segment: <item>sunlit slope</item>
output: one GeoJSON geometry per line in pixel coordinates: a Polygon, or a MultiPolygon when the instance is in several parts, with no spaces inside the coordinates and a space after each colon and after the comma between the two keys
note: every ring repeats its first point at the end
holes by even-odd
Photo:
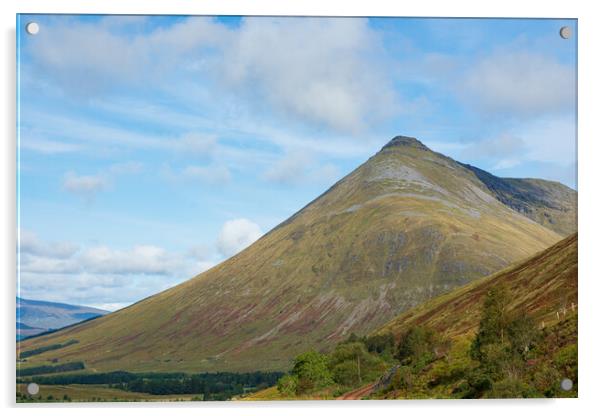
{"type": "Polygon", "coordinates": [[[573,234],[546,250],[531,257],[525,261],[505,269],[489,277],[480,280],[429,301],[399,316],[375,332],[382,333],[391,332],[398,336],[415,326],[422,325],[436,329],[440,333],[452,338],[464,336],[473,333],[478,327],[481,315],[483,302],[488,291],[495,286],[504,286],[510,291],[512,300],[509,308],[524,310],[541,327],[553,325],[570,316],[575,315],[577,311],[578,293],[577,289],[578,255],[577,235],[573,234]]]}
{"type": "Polygon", "coordinates": [[[499,270],[550,246],[561,239],[558,234],[511,209],[496,199],[472,171],[449,158],[431,151],[414,138],[398,137],[387,144],[382,150],[311,203],[242,252],[210,270],[184,283],[110,315],[46,336],[22,342],[21,348],[25,350],[76,339],[79,343],[31,357],[27,366],[57,358],[59,362],[84,361],[88,368],[101,371],[123,369],[134,371],[195,371],[288,369],[291,357],[310,348],[325,349],[352,333],[369,333],[402,312],[431,298],[499,270]]]}

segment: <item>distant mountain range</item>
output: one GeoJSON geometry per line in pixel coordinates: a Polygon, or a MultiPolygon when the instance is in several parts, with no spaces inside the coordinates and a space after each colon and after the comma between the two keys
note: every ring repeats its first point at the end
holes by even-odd
{"type": "Polygon", "coordinates": [[[188,281],[109,315],[44,336],[22,342],[18,348],[26,350],[77,341],[67,346],[31,357],[31,361],[43,363],[50,359],[84,362],[87,368],[98,371],[219,371],[289,370],[293,356],[308,349],[327,350],[351,333],[366,334],[376,330],[399,315],[437,296],[480,279],[548,248],[576,230],[576,192],[557,182],[526,179],[503,179],[434,152],[414,138],[399,136],[392,139],[376,154],[313,201],[242,252],[188,281]]]}
{"type": "Polygon", "coordinates": [[[30,300],[17,297],[16,303],[17,307],[16,313],[17,317],[17,340],[42,333],[51,330],[55,330],[92,318],[107,314],[108,311],[90,307],[36,300],[30,300]]]}

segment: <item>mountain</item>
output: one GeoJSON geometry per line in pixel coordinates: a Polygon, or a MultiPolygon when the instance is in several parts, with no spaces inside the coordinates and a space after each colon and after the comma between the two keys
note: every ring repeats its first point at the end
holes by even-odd
{"type": "Polygon", "coordinates": [[[369,333],[403,312],[441,294],[502,269],[550,246],[562,238],[559,234],[514,210],[496,196],[474,171],[445,156],[432,151],[416,139],[398,135],[380,151],[309,204],[243,251],[213,268],[179,285],[104,317],[51,334],[22,342],[19,347],[22,351],[77,340],[68,346],[31,357],[32,362],[46,362],[51,359],[83,361],[88,368],[100,371],[124,369],[132,371],[231,371],[288,369],[293,356],[310,348],[327,349],[352,333],[369,333]]]}
{"type": "MultiPolygon", "coordinates": [[[[372,346],[372,363],[363,356],[363,384],[350,385],[342,383],[317,390],[294,395],[289,391],[281,392],[274,386],[247,396],[244,400],[277,400],[334,398],[333,392],[340,399],[360,399],[369,396],[374,399],[474,398],[565,397],[577,397],[578,248],[577,234],[573,234],[551,247],[525,260],[494,274],[443,294],[403,313],[365,338],[364,343],[372,346]],[[506,342],[513,338],[527,346],[520,349],[520,357],[514,356],[516,350],[500,349],[505,337],[487,340],[497,345],[492,350],[496,361],[496,366],[480,366],[479,358],[474,356],[471,349],[484,314],[486,299],[494,293],[493,288],[504,294],[505,324],[512,329],[506,333],[506,342]],[[398,361],[399,356],[392,357],[391,352],[374,348],[376,340],[387,340],[392,334],[396,347],[394,351],[401,351],[402,340],[413,339],[414,354],[422,354],[419,359],[398,361]],[[573,387],[565,391],[561,387],[561,381],[566,378],[573,382],[573,387]],[[385,370],[378,375],[378,367],[382,362],[386,359],[385,370]],[[428,333],[435,334],[430,340],[434,343],[427,347],[428,333]],[[517,318],[522,326],[510,323],[517,318]]],[[[338,345],[325,359],[341,359],[341,353],[337,354],[338,345]]],[[[342,342],[362,342],[362,338],[342,342]]]]}
{"type": "Polygon", "coordinates": [[[512,300],[510,309],[522,309],[539,324],[546,326],[554,325],[569,312],[576,312],[578,297],[577,287],[578,255],[577,235],[573,234],[549,248],[533,256],[526,260],[485,278],[428,301],[417,307],[398,316],[379,329],[375,333],[392,333],[398,337],[409,329],[418,325],[427,326],[448,337],[455,338],[474,333],[478,327],[483,303],[486,294],[494,287],[504,286],[509,290],[512,300]]]}
{"type": "Polygon", "coordinates": [[[550,248],[526,260],[495,274],[438,297],[402,314],[378,330],[377,334],[392,334],[399,340],[412,329],[434,330],[443,341],[443,355],[422,368],[415,369],[412,375],[414,383],[398,383],[397,368],[382,379],[372,398],[381,399],[401,398],[408,399],[429,397],[469,398],[578,397],[578,358],[577,349],[578,327],[578,248],[577,235],[573,234],[550,248]],[[521,352],[521,360],[499,349],[505,339],[497,339],[483,351],[497,351],[495,367],[488,366],[487,361],[479,366],[479,360],[471,352],[484,311],[486,298],[492,295],[493,288],[507,290],[509,302],[504,304],[508,316],[523,324],[521,335],[514,335],[514,341],[531,339],[521,352]],[[572,382],[568,388],[560,388],[566,379],[572,382]]]}
{"type": "Polygon", "coordinates": [[[16,311],[17,317],[17,340],[35,335],[51,330],[59,329],[88,319],[104,315],[109,311],[89,307],[36,300],[30,300],[17,297],[16,303],[17,307],[16,311]]]}
{"type": "Polygon", "coordinates": [[[463,166],[472,171],[498,200],[518,212],[565,237],[577,230],[577,195],[575,191],[568,187],[559,183],[537,179],[500,178],[471,165],[463,164],[463,166]]]}
{"type": "Polygon", "coordinates": [[[16,337],[17,341],[33,335],[36,335],[46,331],[46,329],[42,328],[33,327],[22,323],[20,322],[16,322],[16,337]]]}

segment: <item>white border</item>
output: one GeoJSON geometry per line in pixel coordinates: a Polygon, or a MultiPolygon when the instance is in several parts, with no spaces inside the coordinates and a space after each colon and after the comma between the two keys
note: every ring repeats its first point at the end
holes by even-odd
{"type": "Polygon", "coordinates": [[[15,273],[16,208],[15,193],[16,150],[15,141],[15,13],[194,14],[275,15],[400,16],[485,17],[557,17],[579,19],[579,225],[580,254],[579,259],[580,310],[579,337],[579,400],[470,401],[440,401],[331,403],[327,402],[249,404],[245,403],[185,404],[168,405],[180,414],[206,413],[263,415],[268,414],[305,415],[310,412],[319,414],[344,412],[355,416],[373,410],[380,412],[461,415],[479,414],[498,415],[527,412],[550,415],[585,414],[594,413],[599,395],[601,338],[599,321],[602,291],[597,238],[602,234],[600,227],[602,181],[600,143],[600,101],[601,47],[602,17],[591,2],[563,1],[527,2],[523,0],[509,0],[496,2],[461,0],[424,0],[405,2],[378,0],[306,0],[302,1],[262,0],[171,0],[107,0],[100,2],[60,0],[3,0],[0,4],[2,8],[2,84],[3,97],[0,102],[3,128],[0,190],[2,198],[0,253],[2,257],[4,292],[2,330],[2,406],[11,408],[7,412],[23,414],[36,409],[47,414],[81,414],[81,406],[89,415],[98,415],[126,407],[129,414],[162,414],[165,404],[113,404],[76,406],[56,405],[14,407],[15,273]]]}

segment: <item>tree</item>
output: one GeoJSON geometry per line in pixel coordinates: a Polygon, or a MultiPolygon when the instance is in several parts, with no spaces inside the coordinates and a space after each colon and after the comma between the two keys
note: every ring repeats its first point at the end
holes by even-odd
{"type": "Polygon", "coordinates": [[[516,317],[508,324],[508,330],[509,340],[515,353],[519,354],[525,359],[528,357],[529,353],[541,336],[532,318],[523,310],[519,310],[516,314],[516,317]]]}
{"type": "Polygon", "coordinates": [[[297,387],[297,393],[305,393],[317,389],[323,388],[332,384],[333,380],[328,367],[328,357],[313,350],[297,355],[294,361],[294,365],[291,373],[298,378],[297,387]]]}
{"type": "Polygon", "coordinates": [[[396,356],[402,365],[412,367],[415,371],[419,371],[431,362],[437,357],[436,349],[441,342],[435,331],[427,327],[418,326],[409,330],[401,339],[396,356]]]}
{"type": "Polygon", "coordinates": [[[478,332],[474,341],[471,347],[471,356],[480,361],[483,357],[483,347],[487,345],[496,344],[504,344],[508,337],[507,330],[511,319],[508,306],[510,299],[509,292],[503,287],[495,287],[487,293],[484,303],[483,310],[478,332]]]}
{"type": "MultiPolygon", "coordinates": [[[[503,287],[496,287],[489,291],[486,295],[478,331],[471,345],[471,357],[480,363],[467,382],[472,387],[465,397],[531,397],[538,392],[528,383],[524,381],[524,377],[528,370],[527,361],[541,335],[533,321],[523,309],[510,310],[509,305],[511,297],[508,291],[503,287]]],[[[548,373],[538,375],[538,383],[543,386],[549,377],[548,373]]]]}
{"type": "Polygon", "coordinates": [[[370,353],[363,342],[340,343],[330,355],[329,365],[334,381],[338,384],[346,386],[351,386],[360,384],[368,380],[372,380],[378,377],[386,369],[386,365],[380,357],[370,353]]]}
{"type": "Polygon", "coordinates": [[[366,337],[363,341],[367,348],[369,352],[374,352],[378,354],[382,354],[387,353],[392,354],[395,346],[395,341],[392,333],[386,333],[388,334],[375,335],[366,337]]]}

